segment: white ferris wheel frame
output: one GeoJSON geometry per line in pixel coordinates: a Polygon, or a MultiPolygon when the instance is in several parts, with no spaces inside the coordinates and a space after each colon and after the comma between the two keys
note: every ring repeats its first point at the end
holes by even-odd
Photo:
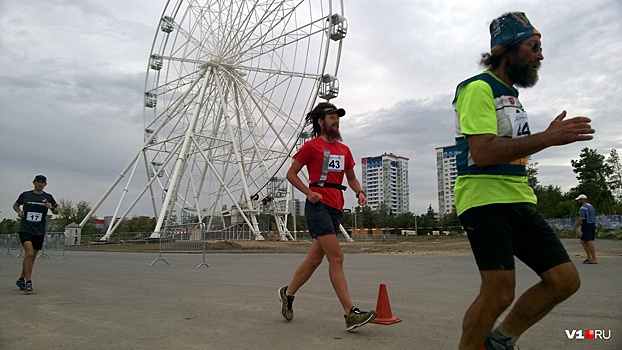
{"type": "MultiPolygon", "coordinates": [[[[213,1],[208,0],[202,5],[190,0],[167,1],[154,39],[145,81],[145,142],[82,222],[83,226],[129,172],[127,183],[121,193],[110,225],[102,239],[107,241],[145,194],[149,192],[157,224],[150,238],[157,238],[175,218],[173,214],[177,209],[196,216],[199,222],[206,220],[209,230],[214,219],[234,212],[256,239],[263,239],[256,219],[261,201],[265,210],[274,216],[281,240],[294,239],[287,228],[287,217],[293,195],[291,186],[283,184],[281,170],[289,161],[291,153],[299,146],[305,125],[304,114],[321,98],[329,100],[338,95],[337,77],[342,45],[348,27],[343,14],[343,0],[213,1]],[[123,205],[142,162],[148,180],[128,206],[123,205]],[[307,11],[312,20],[298,24],[297,13],[307,11]],[[200,207],[201,197],[211,197],[206,211],[200,207]],[[155,196],[160,190],[163,198],[161,205],[155,196]],[[229,200],[229,208],[222,209],[224,199],[229,200]],[[206,191],[206,183],[211,181],[213,188],[206,191]],[[313,17],[313,11],[320,11],[321,15],[313,17]],[[211,27],[217,19],[223,22],[211,27]],[[295,57],[301,53],[306,53],[306,57],[295,57]]],[[[341,232],[351,241],[345,230],[341,226],[341,232]]]]}

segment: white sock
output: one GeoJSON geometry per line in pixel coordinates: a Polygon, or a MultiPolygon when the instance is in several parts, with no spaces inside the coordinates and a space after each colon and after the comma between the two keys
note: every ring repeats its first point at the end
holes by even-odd
{"type": "Polygon", "coordinates": [[[494,329],[493,329],[491,333],[492,337],[499,340],[504,339],[510,339],[507,343],[507,344],[512,346],[516,345],[517,339],[518,341],[519,336],[514,335],[508,331],[501,324],[494,329]]]}

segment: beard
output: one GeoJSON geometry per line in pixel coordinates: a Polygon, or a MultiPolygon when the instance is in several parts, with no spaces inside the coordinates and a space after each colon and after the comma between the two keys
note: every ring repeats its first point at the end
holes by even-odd
{"type": "Polygon", "coordinates": [[[515,85],[522,88],[529,88],[534,86],[537,82],[539,78],[538,75],[538,70],[540,66],[540,62],[538,60],[536,68],[532,66],[534,65],[529,61],[517,62],[517,59],[509,59],[506,65],[506,71],[508,76],[515,85]]]}
{"type": "Polygon", "coordinates": [[[333,126],[330,127],[326,128],[325,129],[324,127],[322,131],[327,138],[331,140],[340,141],[342,141],[342,138],[339,129],[333,126]]]}

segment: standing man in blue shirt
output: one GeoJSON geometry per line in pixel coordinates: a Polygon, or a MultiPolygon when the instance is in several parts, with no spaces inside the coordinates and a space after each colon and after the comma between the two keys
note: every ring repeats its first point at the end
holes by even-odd
{"type": "Polygon", "coordinates": [[[33,291],[31,276],[36,256],[43,246],[45,235],[47,213],[49,209],[54,214],[59,214],[59,208],[57,203],[52,195],[43,191],[44,187],[48,184],[45,175],[36,175],[33,181],[34,189],[21,193],[13,206],[13,209],[21,220],[19,228],[19,235],[24,251],[24,257],[22,265],[22,272],[16,284],[22,291],[29,293],[33,291]]]}
{"type": "Polygon", "coordinates": [[[580,225],[581,229],[580,241],[586,253],[587,257],[583,262],[585,264],[598,264],[594,246],[596,222],[596,215],[594,207],[588,202],[588,198],[584,193],[575,198],[581,205],[579,211],[579,215],[573,228],[576,232],[580,225]]]}

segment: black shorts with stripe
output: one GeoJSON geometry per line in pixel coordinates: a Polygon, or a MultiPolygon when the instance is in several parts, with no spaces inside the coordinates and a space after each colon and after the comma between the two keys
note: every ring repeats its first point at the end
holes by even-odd
{"type": "Polygon", "coordinates": [[[551,268],[571,261],[564,247],[554,231],[536,210],[536,205],[529,203],[510,203],[506,204],[493,204],[471,208],[462,213],[459,218],[468,236],[479,270],[515,270],[514,255],[522,261],[539,275],[551,268]]]}

